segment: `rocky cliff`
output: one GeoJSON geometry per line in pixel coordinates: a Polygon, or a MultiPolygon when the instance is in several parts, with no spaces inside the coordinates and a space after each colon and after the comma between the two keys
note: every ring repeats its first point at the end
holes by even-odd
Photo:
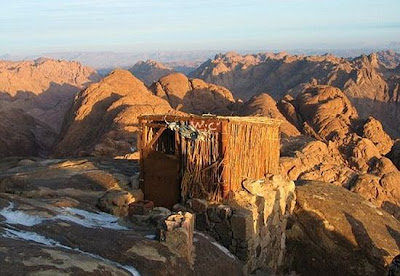
{"type": "Polygon", "coordinates": [[[70,106],[76,93],[83,89],[92,82],[98,81],[100,77],[93,69],[83,66],[77,62],[71,62],[41,58],[34,61],[22,61],[18,62],[4,61],[0,61],[0,108],[5,106],[19,108],[51,127],[57,132],[60,130],[64,115],[66,111],[70,106]]]}
{"type": "Polygon", "coordinates": [[[163,64],[159,62],[153,60],[149,60],[137,62],[133,67],[129,69],[130,72],[139,79],[143,81],[145,84],[149,86],[154,82],[158,80],[162,77],[170,74],[174,72],[174,69],[163,64]]]}
{"type": "Polygon", "coordinates": [[[138,129],[138,116],[143,114],[166,113],[172,110],[168,102],[152,94],[141,81],[134,77],[129,71],[123,70],[115,70],[98,83],[93,84],[78,94],[71,109],[66,115],[62,131],[60,136],[60,140],[56,146],[54,154],[57,156],[85,156],[89,155],[102,156],[116,156],[129,154],[135,151],[136,143],[136,133],[138,129]]]}
{"type": "Polygon", "coordinates": [[[235,97],[246,99],[258,94],[268,91],[272,97],[278,100],[288,93],[295,96],[303,90],[305,84],[323,84],[338,87],[348,96],[357,109],[361,118],[366,118],[371,115],[377,118],[393,136],[400,136],[400,130],[395,123],[400,119],[398,110],[399,100],[398,94],[400,82],[400,73],[398,67],[392,68],[388,67],[378,59],[377,53],[366,56],[361,56],[352,60],[336,57],[332,55],[316,56],[302,56],[290,55],[285,53],[271,54],[239,55],[231,52],[217,55],[203,64],[190,75],[209,82],[224,86],[232,91],[235,97]]]}
{"type": "MultiPolygon", "coordinates": [[[[282,105],[288,105],[292,106],[290,114],[282,113],[289,119],[293,117],[297,118],[297,126],[306,137],[294,137],[282,139],[281,162],[281,171],[291,179],[316,180],[330,183],[344,187],[359,194],[396,217],[400,219],[400,191],[397,184],[400,180],[400,173],[391,160],[384,155],[391,152],[394,142],[384,130],[380,122],[371,116],[367,120],[359,119],[357,111],[343,92],[335,87],[317,85],[309,87],[294,99],[286,99],[282,105]]],[[[396,157],[391,157],[396,163],[396,157]]]]}
{"type": "Polygon", "coordinates": [[[0,110],[0,158],[11,156],[45,156],[49,155],[50,147],[56,139],[56,134],[49,126],[29,115],[22,110],[13,108],[10,108],[6,110],[0,110]]]}
{"type": "Polygon", "coordinates": [[[278,119],[282,122],[280,130],[286,136],[296,136],[300,135],[300,132],[293,123],[289,122],[283,115],[278,108],[277,104],[273,98],[269,94],[263,93],[253,97],[248,101],[242,104],[237,103],[235,107],[238,110],[233,114],[241,116],[260,116],[278,119]]]}
{"type": "Polygon", "coordinates": [[[229,115],[232,113],[231,106],[235,101],[230,91],[223,87],[207,83],[199,79],[190,79],[181,73],[175,73],[164,77],[151,85],[150,90],[156,95],[168,101],[172,107],[184,112],[198,114],[210,113],[220,115],[229,115]]]}
{"type": "Polygon", "coordinates": [[[75,99],[73,107],[67,112],[62,131],[54,152],[55,156],[85,156],[89,155],[102,156],[124,156],[136,151],[136,135],[138,128],[138,122],[137,117],[144,114],[180,113],[184,112],[197,114],[210,113],[222,115],[228,115],[232,112],[229,107],[235,103],[230,91],[222,87],[206,83],[198,79],[189,79],[181,73],[174,73],[161,78],[148,89],[142,82],[126,70],[115,70],[98,83],[90,85],[87,89],[79,93],[75,99]]]}
{"type": "Polygon", "coordinates": [[[1,116],[0,131],[0,139],[2,143],[0,150],[0,156],[45,156],[50,152],[55,138],[61,127],[65,113],[69,109],[76,94],[90,83],[99,80],[97,73],[92,69],[75,62],[60,61],[41,58],[34,61],[24,61],[18,62],[0,61],[0,112],[1,116]]]}
{"type": "Polygon", "coordinates": [[[381,64],[390,69],[393,69],[399,66],[400,64],[400,53],[398,53],[392,50],[387,50],[385,51],[381,51],[377,53],[378,58],[381,64]]]}

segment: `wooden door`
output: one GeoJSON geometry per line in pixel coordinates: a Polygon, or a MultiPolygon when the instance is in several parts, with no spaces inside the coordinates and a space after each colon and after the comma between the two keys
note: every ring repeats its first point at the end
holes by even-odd
{"type": "Polygon", "coordinates": [[[141,162],[144,162],[144,193],[145,199],[153,201],[156,206],[160,206],[172,209],[173,206],[180,201],[180,186],[178,173],[179,169],[179,161],[176,156],[155,151],[151,151],[146,154],[146,158],[141,162]]]}

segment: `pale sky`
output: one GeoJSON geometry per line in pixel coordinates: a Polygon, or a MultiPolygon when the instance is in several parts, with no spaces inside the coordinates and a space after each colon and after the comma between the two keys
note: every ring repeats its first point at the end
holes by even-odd
{"type": "Polygon", "coordinates": [[[114,1],[108,0],[0,0],[0,54],[30,54],[38,52],[65,51],[147,51],[233,49],[285,49],[308,48],[313,49],[376,46],[400,41],[400,0],[249,0],[245,1],[193,0],[149,0],[145,1],[127,0],[114,1]]]}

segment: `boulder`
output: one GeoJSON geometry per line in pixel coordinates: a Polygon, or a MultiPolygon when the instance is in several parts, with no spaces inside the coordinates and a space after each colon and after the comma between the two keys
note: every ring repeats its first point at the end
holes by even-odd
{"type": "Polygon", "coordinates": [[[80,92],[75,99],[73,106],[66,117],[60,138],[54,149],[54,156],[62,157],[65,156],[105,156],[112,157],[123,156],[131,153],[136,150],[137,141],[136,134],[138,131],[138,116],[144,114],[167,113],[172,110],[167,101],[153,95],[142,82],[133,76],[129,71],[123,70],[115,70],[99,82],[91,85],[86,89],[80,92]]]}
{"type": "Polygon", "coordinates": [[[194,249],[193,240],[195,217],[193,214],[187,212],[185,213],[180,212],[171,215],[165,219],[164,224],[159,228],[157,233],[158,239],[179,256],[187,260],[188,264],[192,265],[194,261],[194,249]]]}
{"type": "Polygon", "coordinates": [[[355,181],[352,185],[350,190],[360,195],[367,200],[380,207],[393,216],[400,220],[400,189],[399,185],[400,181],[400,172],[396,171],[386,173],[380,176],[371,174],[365,174],[359,175],[355,181]]]}
{"type": "Polygon", "coordinates": [[[367,172],[372,165],[379,159],[382,157],[379,151],[371,140],[365,138],[357,139],[352,148],[351,156],[349,158],[350,163],[353,168],[362,172],[367,172]]]}
{"type": "Polygon", "coordinates": [[[306,88],[304,92],[298,95],[296,99],[299,114],[306,124],[307,128],[303,130],[311,136],[323,141],[334,140],[342,140],[351,130],[351,122],[358,117],[357,111],[346,96],[340,89],[329,86],[318,85],[306,88]]]}
{"type": "Polygon", "coordinates": [[[210,113],[220,115],[230,115],[232,112],[229,107],[234,103],[234,99],[230,91],[224,87],[204,82],[203,80],[197,79],[188,79],[183,73],[174,73],[161,78],[158,82],[153,83],[150,89],[154,94],[168,101],[172,107],[188,113],[199,114],[210,113]]]}
{"type": "Polygon", "coordinates": [[[123,217],[127,216],[130,211],[131,204],[140,201],[144,198],[143,192],[139,189],[135,190],[130,190],[112,189],[105,192],[98,200],[97,207],[104,212],[112,214],[116,216],[123,217]]]}
{"type": "Polygon", "coordinates": [[[400,170],[400,140],[396,140],[393,145],[390,152],[387,155],[387,157],[391,159],[391,160],[398,169],[400,170]]]}
{"type": "Polygon", "coordinates": [[[298,129],[301,129],[301,127],[303,123],[301,118],[297,112],[296,107],[295,99],[290,95],[285,95],[282,99],[277,102],[277,106],[280,112],[284,115],[286,119],[298,129]]]}
{"type": "Polygon", "coordinates": [[[383,210],[375,206],[358,195],[343,188],[325,183],[313,181],[303,181],[296,186],[297,203],[288,225],[287,236],[287,255],[286,264],[289,271],[294,271],[299,274],[308,275],[385,275],[387,267],[395,256],[399,253],[400,222],[383,210]]]}
{"type": "Polygon", "coordinates": [[[388,153],[391,149],[393,145],[393,142],[389,135],[383,130],[383,126],[382,125],[379,121],[372,117],[369,117],[366,121],[362,128],[362,137],[366,138],[372,141],[376,147],[379,151],[380,154],[384,155],[388,153]]]}
{"type": "Polygon", "coordinates": [[[237,115],[244,116],[261,116],[278,119],[282,121],[281,127],[281,131],[284,135],[289,136],[296,136],[300,135],[300,131],[290,122],[285,118],[279,110],[275,101],[271,96],[265,93],[263,93],[258,95],[251,98],[250,100],[243,104],[237,113],[237,115]]]}
{"type": "Polygon", "coordinates": [[[317,141],[303,136],[297,138],[287,139],[283,140],[282,150],[281,148],[280,168],[281,174],[292,180],[302,179],[303,180],[317,180],[331,183],[335,185],[347,187],[355,175],[355,171],[347,166],[346,162],[335,144],[331,142],[327,144],[321,141],[317,141]]]}

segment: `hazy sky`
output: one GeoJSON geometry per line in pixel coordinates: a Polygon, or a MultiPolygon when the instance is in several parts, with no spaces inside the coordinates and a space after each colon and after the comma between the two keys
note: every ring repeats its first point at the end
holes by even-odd
{"type": "Polygon", "coordinates": [[[0,54],[15,54],[51,51],[101,51],[105,50],[126,51],[219,49],[227,50],[256,49],[331,48],[355,48],[373,45],[377,46],[400,40],[400,0],[278,0],[248,1],[171,0],[148,0],[144,1],[128,0],[116,1],[106,0],[0,0],[0,54]]]}

